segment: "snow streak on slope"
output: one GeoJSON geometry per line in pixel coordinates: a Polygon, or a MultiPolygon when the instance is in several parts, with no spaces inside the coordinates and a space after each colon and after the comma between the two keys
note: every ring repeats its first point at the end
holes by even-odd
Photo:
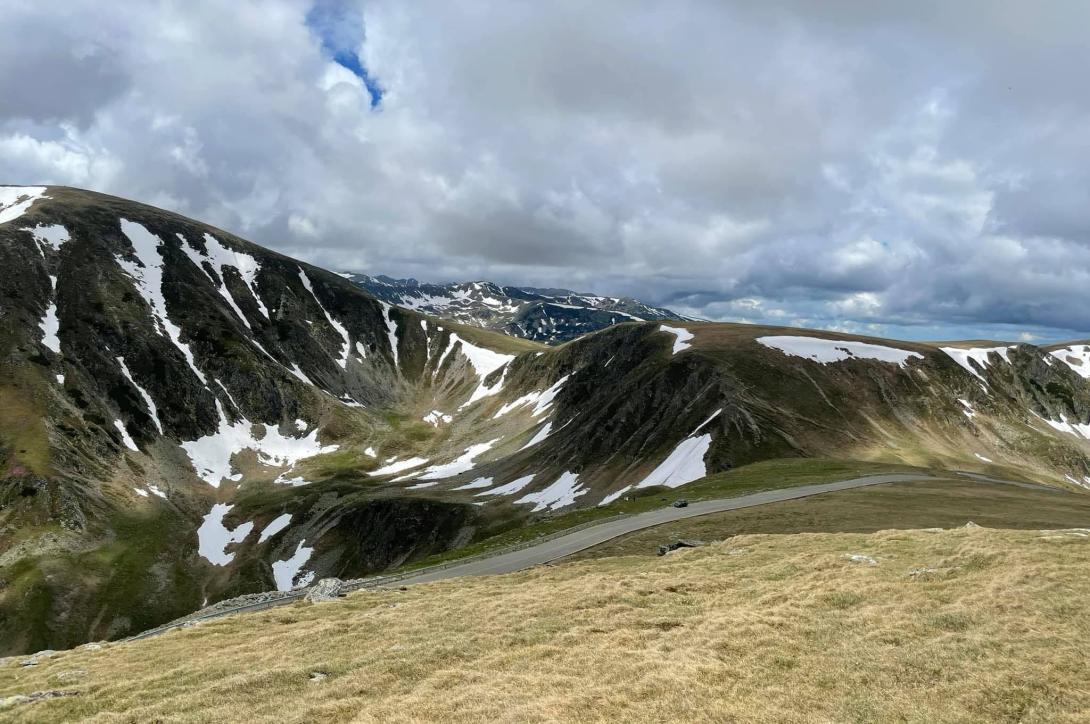
{"type": "Polygon", "coordinates": [[[15,220],[27,212],[33,203],[40,198],[50,198],[43,195],[47,187],[34,186],[36,187],[0,187],[0,224],[15,220]]]}
{"type": "Polygon", "coordinates": [[[1045,422],[1056,430],[1070,434],[1080,438],[1090,439],[1090,423],[1068,422],[1066,415],[1061,415],[1059,422],[1045,418],[1040,418],[1045,422]]]}
{"type": "Polygon", "coordinates": [[[442,424],[449,424],[454,419],[451,415],[443,413],[441,410],[433,410],[423,417],[423,421],[436,427],[438,427],[442,424]]]}
{"type": "Polygon", "coordinates": [[[536,476],[532,474],[517,479],[494,488],[477,494],[477,497],[486,496],[493,496],[510,495],[519,492],[530,484],[536,476]]]}
{"type": "Polygon", "coordinates": [[[1002,346],[987,348],[971,348],[941,347],[940,349],[966,370],[984,382],[984,378],[980,373],[978,367],[974,366],[973,361],[982,369],[989,367],[990,363],[990,355],[994,353],[1000,356],[1005,362],[1010,363],[1008,355],[1009,351],[1014,346],[1002,346]]]}
{"type": "Polygon", "coordinates": [[[546,390],[526,394],[510,403],[504,404],[492,419],[496,419],[519,407],[532,403],[535,405],[532,415],[537,417],[547,411],[566,382],[570,378],[570,374],[562,377],[546,390]]]}
{"type": "Polygon", "coordinates": [[[1050,354],[1064,363],[1083,378],[1090,378],[1090,345],[1073,345],[1068,347],[1051,351],[1050,354]]]}
{"type": "Polygon", "coordinates": [[[165,330],[168,337],[182,353],[191,368],[202,384],[207,385],[207,380],[201,371],[196,366],[193,354],[188,345],[181,341],[181,329],[170,320],[162,291],[163,281],[163,262],[158,250],[162,241],[140,224],[121,219],[122,231],[131,243],[140,265],[119,257],[117,261],[133,280],[138,290],[151,308],[153,317],[157,323],[156,327],[160,334],[165,330]]]}
{"type": "Polygon", "coordinates": [[[397,332],[397,326],[391,315],[391,305],[384,302],[380,302],[383,310],[384,319],[387,330],[388,339],[390,345],[395,369],[399,369],[398,339],[397,332]]]}
{"type": "Polygon", "coordinates": [[[514,502],[518,504],[535,504],[532,513],[547,509],[553,510],[565,507],[574,503],[576,498],[589,491],[578,484],[578,475],[570,472],[565,472],[553,483],[542,491],[530,493],[514,502]]]}
{"type": "Polygon", "coordinates": [[[552,430],[552,421],[544,423],[546,424],[534,435],[532,439],[525,444],[520,450],[521,451],[531,447],[541,442],[551,434],[552,430]]]}
{"type": "Polygon", "coordinates": [[[66,227],[62,225],[41,225],[31,230],[35,239],[39,244],[39,252],[46,246],[50,247],[55,251],[59,251],[64,244],[70,241],[70,236],[66,227]]]}
{"type": "Polygon", "coordinates": [[[57,314],[57,306],[52,297],[55,293],[57,281],[56,277],[49,275],[51,286],[51,298],[41,322],[41,327],[43,336],[42,343],[56,354],[60,354],[59,325],[59,320],[57,314]]]}
{"type": "Polygon", "coordinates": [[[660,331],[671,334],[675,336],[675,339],[671,353],[675,355],[691,347],[689,341],[694,338],[694,334],[685,328],[672,327],[665,325],[660,325],[660,331]]]}
{"type": "Polygon", "coordinates": [[[340,357],[337,361],[339,365],[342,369],[346,369],[350,346],[350,341],[347,329],[332,317],[318,298],[313,289],[309,278],[301,267],[299,273],[300,278],[304,286],[314,299],[320,309],[329,323],[339,334],[343,341],[340,357]]]}
{"type": "Polygon", "coordinates": [[[223,566],[232,562],[234,558],[234,553],[229,553],[225,550],[229,544],[241,542],[247,537],[253,528],[253,522],[246,522],[241,524],[233,530],[227,529],[223,523],[223,519],[234,505],[220,503],[214,505],[209,513],[204,516],[203,523],[198,529],[198,553],[211,563],[218,566],[223,566]]]}
{"type": "Polygon", "coordinates": [[[124,375],[127,379],[143,398],[148,409],[150,415],[160,435],[163,434],[163,428],[159,419],[156,405],[148,392],[143,387],[136,383],[122,356],[117,356],[116,359],[124,375]]]}
{"type": "Polygon", "coordinates": [[[503,354],[481,347],[472,344],[452,332],[449,338],[447,347],[440,357],[435,369],[438,371],[454,348],[456,344],[460,343],[459,351],[469,361],[480,381],[478,386],[462,406],[467,406],[478,400],[498,393],[502,388],[506,373],[506,369],[501,378],[490,387],[484,381],[488,376],[514,359],[514,355],[503,354]]]}
{"type": "Polygon", "coordinates": [[[125,446],[134,451],[139,451],[139,448],[129,434],[123,422],[119,419],[114,421],[115,428],[118,430],[122,437],[123,442],[125,446]]]}
{"type": "Polygon", "coordinates": [[[422,480],[437,480],[452,477],[472,469],[474,460],[482,454],[492,448],[501,438],[497,438],[488,442],[471,445],[462,455],[450,463],[428,467],[419,477],[422,480]]]}
{"type": "Polygon", "coordinates": [[[257,452],[259,461],[270,466],[288,467],[305,458],[338,450],[338,445],[323,446],[318,442],[318,428],[305,437],[295,438],[281,434],[276,426],[257,424],[264,429],[264,437],[259,439],[251,432],[255,424],[244,418],[232,423],[228,422],[218,398],[216,404],[220,417],[219,432],[194,440],[181,443],[201,478],[214,487],[218,487],[222,479],[238,480],[240,476],[231,476],[231,457],[245,449],[251,449],[257,452]]]}
{"type": "Polygon", "coordinates": [[[401,461],[391,460],[381,467],[367,474],[373,476],[389,475],[425,465],[428,461],[426,458],[414,457],[401,461]]]}
{"type": "Polygon", "coordinates": [[[704,460],[712,440],[711,434],[695,435],[721,413],[721,409],[711,414],[706,420],[696,427],[690,437],[682,441],[658,467],[639,483],[626,486],[608,495],[600,502],[599,506],[608,505],[633,488],[642,488],[660,485],[672,488],[683,485],[706,476],[707,472],[704,460]]]}
{"type": "MultiPolygon", "coordinates": [[[[295,553],[288,559],[272,563],[272,568],[275,582],[278,591],[289,591],[296,587],[295,580],[303,566],[309,559],[314,550],[313,548],[304,546],[305,540],[299,542],[295,553]]],[[[313,577],[313,573],[308,573],[299,580],[298,587],[307,586],[313,577]]]]}
{"type": "Polygon", "coordinates": [[[289,525],[293,515],[289,513],[284,513],[273,520],[261,531],[258,542],[262,543],[274,535],[285,529],[289,525]]]}
{"type": "Polygon", "coordinates": [[[757,342],[765,346],[776,349],[786,354],[806,358],[823,364],[850,359],[872,359],[884,362],[897,364],[903,368],[909,359],[916,358],[922,359],[922,355],[915,352],[884,346],[855,341],[832,340],[815,337],[797,336],[768,336],[756,338],[757,342]]]}
{"type": "Polygon", "coordinates": [[[482,477],[461,486],[452,489],[456,491],[475,489],[488,488],[493,484],[493,478],[489,477],[482,477]]]}

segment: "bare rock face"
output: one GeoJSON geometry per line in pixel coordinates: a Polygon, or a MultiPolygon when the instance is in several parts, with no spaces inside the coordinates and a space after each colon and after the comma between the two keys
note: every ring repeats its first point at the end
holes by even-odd
{"type": "Polygon", "coordinates": [[[343,581],[337,578],[324,578],[308,589],[304,600],[310,603],[317,603],[335,600],[341,596],[344,585],[343,581]]]}

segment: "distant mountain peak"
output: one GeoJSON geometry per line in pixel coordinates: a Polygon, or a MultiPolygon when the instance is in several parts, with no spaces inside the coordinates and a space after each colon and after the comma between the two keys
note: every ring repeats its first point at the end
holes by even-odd
{"type": "Polygon", "coordinates": [[[604,296],[588,292],[576,292],[569,289],[504,286],[485,280],[445,283],[422,283],[415,279],[396,279],[383,275],[372,276],[342,271],[343,276],[378,298],[389,303],[466,324],[502,332],[509,335],[551,344],[559,344],[589,333],[626,321],[683,321],[688,319],[667,309],[651,306],[633,298],[604,296]]]}

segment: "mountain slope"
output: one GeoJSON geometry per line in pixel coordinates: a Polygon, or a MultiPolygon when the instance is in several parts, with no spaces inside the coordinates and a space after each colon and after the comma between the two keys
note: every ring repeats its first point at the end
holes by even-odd
{"type": "Polygon", "coordinates": [[[820,456],[1001,472],[1075,488],[1090,481],[1090,388],[1071,358],[1028,345],[981,347],[894,342],[803,330],[706,323],[625,322],[556,347],[432,318],[376,299],[340,276],[309,266],[188,218],[114,197],[62,187],[0,187],[0,431],[0,650],[13,653],[135,633],[231,595],[304,584],[324,576],[357,577],[488,538],[542,517],[680,486],[716,472],[771,458],[820,456]]]}
{"type": "Polygon", "coordinates": [[[558,344],[623,321],[681,321],[685,318],[666,309],[653,307],[633,299],[581,294],[568,290],[505,286],[483,281],[445,284],[421,283],[414,279],[397,279],[346,272],[342,275],[382,301],[465,324],[490,329],[514,336],[550,344],[558,344]]]}

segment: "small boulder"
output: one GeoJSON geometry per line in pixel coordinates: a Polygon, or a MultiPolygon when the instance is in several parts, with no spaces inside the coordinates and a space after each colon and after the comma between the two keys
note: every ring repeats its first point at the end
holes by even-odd
{"type": "Polygon", "coordinates": [[[32,656],[22,662],[22,666],[26,667],[38,665],[42,661],[50,658],[56,654],[56,651],[52,650],[43,650],[31,655],[32,656]]]}
{"type": "Polygon", "coordinates": [[[874,557],[864,554],[845,554],[844,557],[853,562],[873,566],[878,565],[878,561],[874,557]]]}
{"type": "Polygon", "coordinates": [[[669,544],[659,546],[657,555],[663,556],[672,551],[682,548],[688,548],[699,547],[709,545],[704,541],[693,539],[679,539],[674,542],[669,544]]]}
{"type": "Polygon", "coordinates": [[[315,603],[334,600],[343,595],[344,582],[337,578],[325,578],[309,588],[305,597],[305,600],[310,603],[315,603]]]}

